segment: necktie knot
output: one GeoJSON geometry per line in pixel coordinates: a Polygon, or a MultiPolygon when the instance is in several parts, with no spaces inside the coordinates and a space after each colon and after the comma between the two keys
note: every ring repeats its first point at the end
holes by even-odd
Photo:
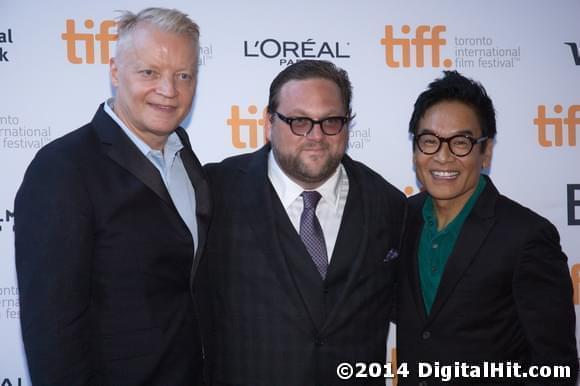
{"type": "Polygon", "coordinates": [[[318,203],[321,198],[321,194],[317,191],[303,191],[301,195],[302,195],[304,203],[304,209],[311,209],[316,208],[316,207],[318,203]]]}

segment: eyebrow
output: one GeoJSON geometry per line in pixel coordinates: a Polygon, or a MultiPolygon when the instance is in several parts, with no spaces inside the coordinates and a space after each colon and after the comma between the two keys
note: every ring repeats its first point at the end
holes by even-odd
{"type": "MultiPolygon", "coordinates": [[[[471,129],[465,129],[456,132],[449,136],[450,137],[457,135],[464,135],[475,136],[474,131],[471,129]]],[[[424,129],[419,129],[417,132],[418,135],[423,134],[431,134],[438,135],[436,132],[430,129],[422,128],[424,129]]]]}

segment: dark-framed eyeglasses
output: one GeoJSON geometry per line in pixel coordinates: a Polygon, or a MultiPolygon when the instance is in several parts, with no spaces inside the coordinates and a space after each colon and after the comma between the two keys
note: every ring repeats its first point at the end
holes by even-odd
{"type": "Polygon", "coordinates": [[[307,117],[294,117],[290,118],[283,115],[278,112],[274,112],[281,120],[289,125],[292,133],[298,136],[307,136],[313,129],[315,124],[319,124],[322,132],[326,135],[329,136],[337,135],[349,120],[349,117],[337,116],[332,116],[317,121],[307,117]]]}
{"type": "Polygon", "coordinates": [[[474,146],[483,142],[489,138],[485,136],[478,138],[474,138],[465,134],[460,134],[445,138],[432,133],[424,133],[414,136],[414,141],[421,152],[427,155],[432,155],[438,152],[444,142],[448,144],[450,152],[457,157],[464,157],[471,153],[474,146]]]}

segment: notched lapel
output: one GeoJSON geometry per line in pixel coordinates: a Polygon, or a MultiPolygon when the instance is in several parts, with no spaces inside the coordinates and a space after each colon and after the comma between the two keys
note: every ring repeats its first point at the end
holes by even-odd
{"type": "Polygon", "coordinates": [[[272,254],[273,251],[276,256],[281,256],[281,253],[275,232],[275,223],[273,215],[273,211],[272,198],[270,192],[271,188],[267,174],[267,164],[269,147],[266,146],[257,152],[246,170],[240,170],[242,174],[241,177],[242,191],[247,192],[240,196],[245,214],[249,224],[256,233],[256,239],[266,254],[272,254]]]}
{"type": "MultiPolygon", "coordinates": [[[[284,209],[278,201],[275,191],[270,182],[267,174],[270,145],[266,145],[258,151],[246,170],[242,170],[242,191],[249,192],[241,196],[244,213],[249,225],[255,234],[254,238],[262,249],[272,270],[278,279],[280,284],[284,289],[298,310],[309,316],[313,326],[319,329],[322,323],[317,316],[316,308],[312,303],[308,294],[302,294],[300,286],[295,282],[288,263],[286,254],[282,246],[280,230],[277,224],[276,213],[280,213],[282,222],[288,222],[286,229],[293,227],[284,209]]],[[[319,275],[313,264],[312,275],[319,275]]]]}
{"type": "Polygon", "coordinates": [[[104,110],[102,104],[93,119],[92,123],[101,142],[104,153],[122,167],[138,178],[142,182],[158,195],[161,199],[173,207],[172,201],[158,170],[152,164],[139,150],[131,141],[117,124],[104,110]]]}
{"type": "Polygon", "coordinates": [[[418,251],[419,243],[423,226],[423,223],[421,210],[424,200],[421,200],[421,204],[417,207],[413,207],[412,212],[409,208],[409,218],[406,230],[408,235],[413,235],[406,242],[405,250],[408,251],[402,258],[406,260],[405,264],[402,266],[407,266],[406,272],[411,289],[413,298],[417,309],[417,312],[424,321],[427,317],[419,279],[418,258],[418,251]]]}
{"type": "Polygon", "coordinates": [[[196,213],[198,236],[198,242],[197,249],[192,269],[192,281],[204,249],[211,213],[211,197],[208,183],[203,173],[203,170],[199,161],[193,152],[189,139],[184,129],[180,127],[176,131],[183,145],[180,156],[189,178],[194,187],[196,202],[196,213]]]}
{"type": "Polygon", "coordinates": [[[266,256],[281,285],[286,288],[291,297],[295,300],[296,289],[293,283],[276,228],[274,204],[275,195],[267,174],[270,145],[265,145],[262,149],[258,150],[246,170],[241,170],[242,189],[246,194],[241,195],[243,209],[249,225],[255,233],[255,240],[266,256]]]}
{"type": "Polygon", "coordinates": [[[460,233],[453,251],[448,260],[437,292],[429,318],[430,319],[434,318],[451,295],[458,282],[471,264],[473,260],[478,254],[481,247],[495,222],[494,207],[498,192],[488,178],[486,188],[482,193],[472,211],[467,218],[460,233]]]}
{"type": "Polygon", "coordinates": [[[363,224],[362,228],[358,230],[360,233],[360,241],[354,257],[346,256],[340,254],[341,250],[340,244],[349,240],[348,236],[344,234],[345,224],[341,223],[335,249],[327,275],[326,280],[332,280],[334,275],[336,266],[342,262],[351,265],[346,283],[341,294],[332,308],[329,312],[323,330],[326,334],[333,326],[341,323],[340,317],[342,308],[347,296],[353,293],[353,287],[359,274],[363,261],[367,255],[367,251],[369,239],[369,228],[370,214],[372,209],[368,189],[361,188],[365,184],[361,181],[362,177],[358,173],[357,167],[347,155],[343,159],[343,164],[349,180],[349,191],[343,215],[343,220],[348,216],[348,212],[354,204],[353,200],[362,205],[362,220],[363,224]]]}

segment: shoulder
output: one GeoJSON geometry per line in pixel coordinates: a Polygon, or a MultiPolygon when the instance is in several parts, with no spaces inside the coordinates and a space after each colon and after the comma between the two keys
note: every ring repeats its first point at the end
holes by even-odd
{"type": "Polygon", "coordinates": [[[426,191],[422,191],[408,198],[408,204],[410,209],[417,210],[421,210],[428,195],[426,191]]]}
{"type": "Polygon", "coordinates": [[[63,166],[68,164],[72,165],[80,163],[87,158],[87,152],[91,150],[96,150],[96,146],[98,142],[93,130],[91,124],[87,124],[54,140],[43,147],[37,152],[29,167],[48,167],[52,164],[57,163],[63,166]]]}
{"type": "Polygon", "coordinates": [[[392,199],[402,203],[406,202],[406,197],[399,189],[394,186],[378,173],[363,163],[352,159],[347,156],[343,160],[343,164],[350,178],[351,178],[360,185],[362,189],[365,189],[377,194],[383,193],[387,195],[392,199]]]}
{"type": "Polygon", "coordinates": [[[89,125],[83,127],[67,134],[51,142],[39,150],[27,168],[15,198],[15,207],[39,205],[60,205],[64,207],[79,201],[82,197],[86,197],[84,181],[91,172],[91,168],[86,164],[95,158],[90,155],[91,148],[95,149],[93,136],[89,125]]]}
{"type": "Polygon", "coordinates": [[[232,189],[234,185],[246,181],[246,177],[255,177],[259,179],[258,176],[266,175],[267,171],[267,152],[264,148],[254,152],[233,156],[226,158],[220,162],[206,164],[203,168],[210,184],[214,190],[225,191],[232,189]]]}
{"type": "Polygon", "coordinates": [[[245,154],[228,157],[219,162],[214,162],[205,164],[203,168],[209,176],[217,177],[221,175],[229,175],[244,172],[255,157],[255,153],[248,153],[245,154]]]}
{"type": "Polygon", "coordinates": [[[498,196],[495,208],[496,212],[496,217],[500,223],[504,224],[508,227],[515,230],[527,230],[528,232],[534,232],[542,229],[550,233],[557,234],[557,231],[554,225],[546,218],[529,208],[512,199],[500,194],[498,196]]]}
{"type": "Polygon", "coordinates": [[[550,243],[559,242],[559,237],[557,229],[550,221],[533,210],[508,197],[501,194],[489,178],[488,183],[478,199],[469,217],[473,221],[483,221],[492,220],[494,225],[494,232],[498,238],[509,240],[511,245],[528,245],[528,243],[542,240],[550,243]]]}
{"type": "Polygon", "coordinates": [[[219,162],[213,162],[205,164],[203,168],[213,171],[244,170],[251,160],[252,160],[255,153],[247,153],[245,154],[237,155],[228,157],[219,162]]]}

